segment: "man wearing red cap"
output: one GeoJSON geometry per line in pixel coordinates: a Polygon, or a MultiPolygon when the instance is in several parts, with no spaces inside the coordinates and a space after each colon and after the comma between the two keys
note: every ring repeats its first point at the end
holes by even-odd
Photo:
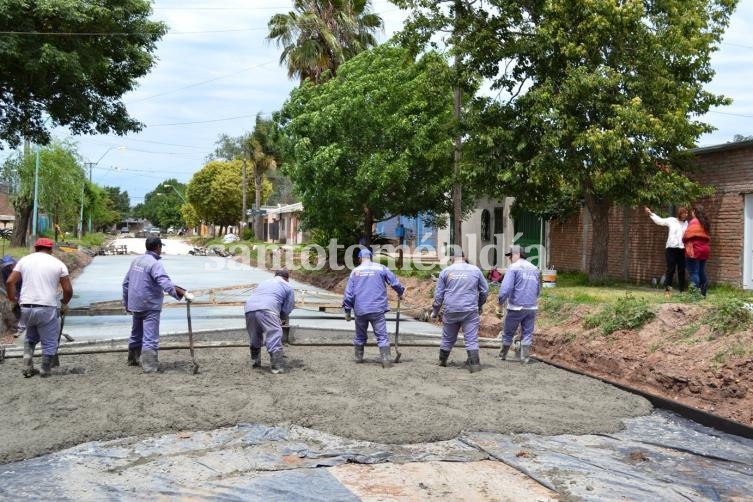
{"type": "Polygon", "coordinates": [[[36,374],[33,365],[33,355],[37,343],[41,342],[42,350],[42,360],[40,376],[49,377],[53,359],[58,349],[59,314],[67,312],[69,302],[73,294],[68,270],[65,264],[52,255],[53,242],[47,238],[39,238],[35,243],[35,252],[20,259],[15,266],[6,283],[9,301],[20,303],[21,310],[20,327],[26,329],[23,360],[24,367],[23,374],[27,378],[36,374]],[[58,284],[63,290],[60,312],[58,310],[58,284]],[[16,285],[23,280],[20,298],[16,298],[16,285]]]}

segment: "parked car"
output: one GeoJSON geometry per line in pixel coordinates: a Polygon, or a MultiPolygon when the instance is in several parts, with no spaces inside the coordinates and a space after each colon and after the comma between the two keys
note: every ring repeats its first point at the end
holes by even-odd
{"type": "Polygon", "coordinates": [[[239,241],[240,239],[237,235],[230,233],[226,234],[223,238],[223,243],[227,244],[239,241]]]}
{"type": "Polygon", "coordinates": [[[149,235],[156,236],[160,236],[161,233],[161,229],[158,227],[153,227],[148,231],[149,235]]]}
{"type": "Polygon", "coordinates": [[[120,231],[121,234],[128,234],[129,232],[129,227],[127,226],[125,226],[121,228],[120,231]]]}

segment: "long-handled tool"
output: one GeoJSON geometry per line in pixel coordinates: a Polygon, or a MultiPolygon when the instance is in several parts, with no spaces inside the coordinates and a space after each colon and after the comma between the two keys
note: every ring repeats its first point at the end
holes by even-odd
{"type": "Polygon", "coordinates": [[[195,359],[193,340],[192,325],[191,313],[190,309],[191,301],[186,301],[187,313],[188,334],[189,338],[189,348],[191,359],[192,365],[190,370],[191,374],[198,374],[199,366],[195,359]]]}
{"type": "MultiPolygon", "coordinates": [[[[60,328],[57,343],[57,347],[59,348],[60,341],[63,333],[64,324],[65,320],[65,314],[61,312],[60,317],[60,328]]],[[[56,352],[51,362],[51,367],[59,367],[59,357],[56,348],[56,352]]]]}
{"type": "Polygon", "coordinates": [[[399,350],[398,340],[399,338],[400,311],[400,307],[401,303],[400,299],[398,296],[397,304],[396,319],[395,342],[395,349],[396,355],[393,363],[398,363],[401,357],[401,353],[399,350]]]}

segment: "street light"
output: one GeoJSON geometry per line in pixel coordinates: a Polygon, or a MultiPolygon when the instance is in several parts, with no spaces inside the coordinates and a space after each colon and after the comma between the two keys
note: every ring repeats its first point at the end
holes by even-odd
{"type": "MultiPolygon", "coordinates": [[[[126,150],[126,146],[119,146],[115,147],[110,147],[101,155],[97,161],[93,163],[91,162],[86,163],[89,169],[89,182],[91,185],[92,179],[92,171],[94,166],[98,165],[101,160],[111,151],[116,149],[122,151],[126,150]]],[[[83,219],[84,197],[84,186],[82,186],[81,201],[80,217],[79,228],[79,239],[83,233],[83,219]]],[[[88,232],[91,233],[92,229],[92,219],[91,212],[90,210],[88,221],[88,232]]]]}
{"type": "Polygon", "coordinates": [[[178,195],[185,204],[188,204],[187,200],[184,198],[182,194],[178,191],[176,187],[175,187],[170,184],[164,184],[163,186],[168,188],[172,188],[174,192],[178,195]]]}

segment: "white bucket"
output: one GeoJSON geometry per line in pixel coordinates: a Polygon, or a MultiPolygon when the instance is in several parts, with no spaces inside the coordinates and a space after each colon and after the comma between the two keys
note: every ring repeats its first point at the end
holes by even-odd
{"type": "Polygon", "coordinates": [[[552,288],[556,286],[557,272],[556,270],[544,270],[542,275],[543,285],[544,288],[552,288]]]}

